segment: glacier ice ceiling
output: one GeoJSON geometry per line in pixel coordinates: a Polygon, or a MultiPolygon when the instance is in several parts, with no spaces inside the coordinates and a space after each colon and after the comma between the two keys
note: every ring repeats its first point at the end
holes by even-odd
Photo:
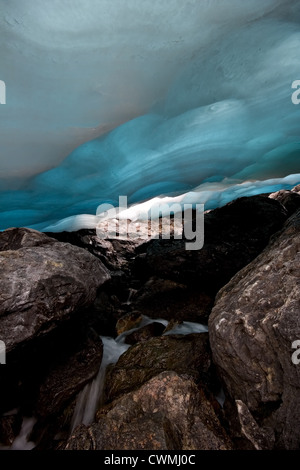
{"type": "Polygon", "coordinates": [[[117,205],[119,195],[127,195],[132,205],[160,195],[180,196],[182,200],[204,203],[206,209],[217,207],[238,197],[289,188],[300,182],[300,105],[292,103],[292,84],[300,78],[300,0],[151,0],[0,0],[0,79],[6,84],[6,104],[0,104],[0,230],[16,225],[46,230],[72,230],[93,225],[97,207],[105,201],[117,205]]]}

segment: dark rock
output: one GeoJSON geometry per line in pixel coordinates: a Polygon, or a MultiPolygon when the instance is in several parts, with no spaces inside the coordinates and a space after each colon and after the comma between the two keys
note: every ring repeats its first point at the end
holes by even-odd
{"type": "Polygon", "coordinates": [[[208,333],[198,333],[200,334],[180,335],[171,335],[154,338],[142,343],[139,343],[131,347],[122,355],[114,366],[108,370],[105,385],[105,393],[108,400],[111,400],[140,386],[154,376],[164,371],[174,371],[181,374],[185,374],[197,381],[201,381],[207,384],[210,380],[210,371],[211,361],[208,337],[208,333]]]}
{"type": "Polygon", "coordinates": [[[108,271],[99,260],[82,249],[78,248],[66,243],[60,243],[33,230],[25,229],[10,229],[0,233],[0,245],[6,251],[0,251],[1,281],[0,306],[0,337],[5,343],[8,352],[25,342],[33,338],[47,333],[56,327],[62,321],[70,318],[74,311],[84,308],[92,304],[96,297],[98,288],[110,278],[108,271]],[[11,247],[9,243],[10,237],[12,241],[11,247]]]}
{"type": "Polygon", "coordinates": [[[240,198],[222,207],[209,212],[205,214],[204,233],[205,242],[203,249],[196,251],[186,251],[184,240],[154,240],[136,249],[140,255],[136,259],[136,272],[141,276],[155,276],[187,285],[192,288],[209,296],[214,296],[220,288],[230,280],[232,276],[251,261],[265,248],[272,234],[281,228],[287,217],[287,212],[279,202],[264,196],[253,196],[240,198]]]}
{"type": "Polygon", "coordinates": [[[72,425],[72,421],[77,401],[76,395],[71,401],[67,402],[60,413],[48,416],[44,419],[39,416],[30,435],[30,440],[35,443],[34,451],[54,450],[58,450],[65,445],[70,435],[70,430],[72,425]]]}
{"type": "Polygon", "coordinates": [[[17,250],[21,248],[26,248],[47,245],[55,243],[55,240],[50,238],[46,235],[40,232],[31,229],[23,228],[12,228],[4,231],[0,233],[0,251],[17,250]]]}
{"type": "Polygon", "coordinates": [[[80,344],[80,348],[74,352],[65,360],[52,365],[45,379],[41,385],[39,391],[39,395],[36,407],[36,413],[40,416],[44,417],[53,414],[57,414],[62,411],[64,405],[70,401],[83,387],[97,375],[101,364],[102,359],[103,347],[102,342],[96,334],[94,338],[87,338],[84,344],[80,344]]]}
{"type": "Polygon", "coordinates": [[[295,191],[281,190],[276,192],[269,195],[270,198],[279,201],[285,208],[287,210],[288,216],[292,215],[294,212],[300,208],[300,194],[295,191]]]}
{"type": "Polygon", "coordinates": [[[116,333],[115,327],[117,322],[125,313],[120,301],[118,297],[114,294],[110,295],[107,290],[106,286],[98,292],[96,300],[93,304],[89,309],[89,313],[92,318],[93,328],[97,331],[99,335],[105,336],[109,336],[114,337],[116,333]]]}
{"type": "Polygon", "coordinates": [[[226,394],[222,409],[225,429],[227,429],[230,437],[234,445],[234,448],[240,450],[255,450],[255,447],[249,438],[245,434],[244,430],[242,430],[241,419],[241,415],[239,415],[236,401],[231,398],[228,394],[226,394]]]}
{"type": "Polygon", "coordinates": [[[207,320],[209,314],[213,305],[213,297],[194,289],[189,289],[186,285],[167,279],[160,279],[153,277],[148,281],[138,293],[133,303],[134,307],[145,315],[151,318],[162,318],[168,320],[174,319],[184,321],[182,320],[198,322],[201,320],[207,320]]]}
{"type": "Polygon", "coordinates": [[[0,417],[0,443],[5,446],[11,446],[16,436],[18,435],[21,428],[22,420],[21,416],[17,414],[13,414],[9,415],[5,415],[0,417]]]}
{"type": "Polygon", "coordinates": [[[50,236],[61,242],[69,243],[76,246],[83,248],[101,260],[108,269],[113,271],[126,269],[128,263],[128,259],[133,256],[134,251],[139,242],[131,240],[103,239],[98,238],[95,229],[83,229],[78,231],[72,232],[46,233],[50,236]]]}
{"type": "Polygon", "coordinates": [[[202,391],[197,388],[193,381],[186,377],[182,377],[173,372],[163,372],[150,380],[135,391],[127,394],[116,400],[108,406],[100,410],[97,415],[97,422],[88,427],[81,426],[76,429],[65,446],[65,450],[186,450],[211,450],[232,449],[230,440],[222,428],[213,408],[202,391]]]}
{"type": "Polygon", "coordinates": [[[295,449],[300,447],[300,367],[292,362],[293,342],[300,339],[300,325],[299,321],[300,305],[299,301],[300,295],[300,211],[297,211],[288,221],[282,230],[273,237],[269,245],[256,259],[237,274],[218,294],[215,305],[209,319],[210,342],[214,360],[226,385],[229,394],[235,400],[241,400],[246,406],[260,428],[261,433],[266,437],[268,429],[272,428],[275,436],[274,448],[295,449]]]}
{"type": "Polygon", "coordinates": [[[71,407],[74,411],[76,395],[84,387],[87,382],[92,380],[98,373],[102,357],[102,343],[98,335],[87,326],[83,317],[79,314],[76,322],[74,317],[69,321],[59,326],[47,335],[31,341],[19,351],[9,354],[7,365],[0,370],[0,414],[13,407],[19,409],[19,414],[23,416],[35,416],[37,420],[30,439],[41,449],[51,449],[56,435],[70,431],[72,412],[71,407]]]}
{"type": "MultiPolygon", "coordinates": [[[[101,334],[119,334],[140,325],[143,313],[153,318],[166,318],[174,324],[187,320],[199,322],[208,318],[217,291],[238,271],[250,262],[265,248],[272,234],[281,229],[297,197],[290,195],[288,201],[279,201],[262,195],[238,200],[205,214],[205,245],[200,251],[186,251],[185,240],[154,240],[143,242],[98,239],[94,230],[84,230],[47,235],[29,229],[11,229],[0,233],[1,292],[0,297],[0,339],[6,342],[8,363],[0,373],[0,413],[19,406],[22,414],[39,417],[33,435],[40,449],[63,448],[76,393],[97,373],[101,358],[101,343],[87,334],[90,324],[101,334]]],[[[97,422],[88,427],[79,427],[69,441],[67,448],[122,449],[225,449],[233,447],[217,417],[223,415],[211,394],[219,388],[209,347],[208,334],[155,336],[162,333],[163,325],[154,323],[132,333],[127,340],[135,344],[108,370],[105,389],[109,403],[98,412],[97,422]]],[[[270,301],[277,319],[272,328],[267,321],[256,336],[264,338],[264,344],[247,353],[257,339],[248,340],[261,318],[245,332],[234,324],[243,352],[237,361],[235,357],[226,358],[225,346],[220,342],[220,356],[225,351],[224,368],[217,362],[235,410],[236,437],[243,442],[243,448],[295,448],[299,443],[299,438],[291,435],[291,428],[300,424],[300,404],[295,399],[299,384],[285,368],[283,353],[276,351],[291,341],[290,330],[296,314],[294,298],[296,271],[287,255],[287,265],[283,274],[279,265],[277,274],[291,280],[291,291],[281,282],[276,282],[275,267],[271,279],[277,292],[266,300],[260,291],[255,293],[257,301],[270,301]],[[276,298],[282,287],[290,301],[281,299],[286,309],[284,314],[276,298]],[[271,353],[265,350],[268,341],[267,334],[274,345],[271,353]]],[[[232,348],[239,341],[229,331],[226,340],[232,348]]],[[[15,424],[6,419],[8,443],[15,424]]],[[[281,247],[285,257],[289,238],[281,247]]]]}
{"type": "Polygon", "coordinates": [[[125,341],[126,344],[128,344],[132,345],[137,343],[146,341],[153,337],[161,336],[165,329],[165,326],[161,323],[157,322],[153,322],[140,328],[137,330],[126,336],[125,341]]]}
{"type": "MultiPolygon", "coordinates": [[[[60,324],[46,335],[37,337],[14,350],[7,355],[7,364],[0,368],[0,414],[15,408],[20,409],[24,416],[31,416],[36,413],[35,409],[39,398],[41,385],[47,382],[47,375],[52,377],[54,369],[58,371],[73,360],[90,361],[92,364],[86,364],[86,371],[80,370],[83,376],[81,380],[84,381],[84,374],[90,375],[94,366],[96,370],[96,361],[100,361],[92,354],[95,349],[95,356],[101,352],[101,343],[98,336],[88,325],[88,313],[79,311],[75,313],[69,321],[60,324]]],[[[65,378],[61,378],[61,387],[65,387],[67,396],[69,386],[67,370],[65,378]]],[[[76,380],[80,381],[80,372],[74,371],[74,378],[70,378],[75,384],[76,380]]],[[[48,403],[45,396],[45,404],[47,408],[54,406],[55,400],[48,403]]],[[[42,416],[46,414],[41,411],[42,416]]],[[[68,364],[71,370],[72,365],[68,364]]],[[[56,380],[53,379],[53,386],[56,380]]],[[[59,391],[59,385],[56,390],[59,391]]]]}
{"type": "Polygon", "coordinates": [[[35,444],[35,450],[58,450],[64,446],[69,437],[77,402],[79,398],[78,393],[83,390],[85,385],[93,380],[98,374],[102,357],[102,341],[95,335],[91,335],[79,343],[67,356],[62,358],[56,357],[50,366],[45,375],[43,382],[39,385],[36,400],[34,400],[33,414],[38,418],[30,437],[35,444]]]}
{"type": "Polygon", "coordinates": [[[142,320],[142,314],[138,311],[132,311],[123,316],[117,321],[116,328],[117,335],[119,335],[134,328],[138,327],[142,320]]]}
{"type": "Polygon", "coordinates": [[[261,428],[254,419],[246,405],[240,400],[236,400],[236,404],[242,432],[247,439],[251,442],[256,450],[271,450],[273,446],[275,438],[274,433],[271,428],[267,430],[261,428]]]}
{"type": "Polygon", "coordinates": [[[177,320],[173,319],[169,321],[163,333],[167,333],[177,327],[181,325],[182,325],[183,322],[181,320],[177,320]]]}
{"type": "Polygon", "coordinates": [[[20,394],[21,390],[19,377],[17,371],[19,367],[12,366],[9,356],[6,365],[0,367],[0,416],[4,413],[9,412],[19,406],[20,398],[20,394]]]}

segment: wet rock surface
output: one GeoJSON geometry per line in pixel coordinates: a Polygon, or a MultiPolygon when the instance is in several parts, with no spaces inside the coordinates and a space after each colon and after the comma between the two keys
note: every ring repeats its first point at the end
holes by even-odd
{"type": "Polygon", "coordinates": [[[204,333],[199,334],[183,335],[170,335],[153,338],[145,342],[138,343],[130,348],[123,354],[115,365],[108,371],[105,384],[105,393],[108,400],[112,400],[122,394],[135,389],[154,376],[164,371],[174,371],[194,378],[194,380],[199,382],[200,378],[203,383],[208,383],[210,378],[210,373],[211,361],[208,338],[208,334],[204,333]]]}
{"type": "Polygon", "coordinates": [[[207,320],[210,311],[213,305],[213,297],[204,292],[201,292],[201,287],[199,290],[191,289],[186,285],[167,279],[160,279],[155,277],[151,277],[140,290],[133,300],[135,308],[151,318],[162,318],[168,320],[175,319],[179,321],[196,321],[207,320]]]}
{"type": "Polygon", "coordinates": [[[136,391],[126,394],[105,408],[99,410],[96,422],[89,427],[81,426],[72,434],[65,448],[67,450],[103,450],[197,450],[224,450],[233,448],[231,442],[221,426],[213,408],[202,391],[198,389],[193,381],[174,372],[163,372],[147,382],[136,391]]]}
{"type": "Polygon", "coordinates": [[[45,234],[26,229],[11,229],[0,233],[1,290],[0,295],[0,340],[7,340],[7,364],[0,367],[0,431],[3,435],[1,445],[9,446],[19,432],[23,417],[28,415],[34,426],[27,438],[33,440],[37,449],[149,449],[153,450],[210,449],[294,449],[300,447],[299,375],[297,365],[292,362],[292,341],[300,339],[298,328],[299,304],[299,233],[298,190],[238,199],[219,209],[205,213],[205,244],[200,251],[186,251],[185,240],[155,240],[145,241],[99,240],[93,230],[45,234]],[[105,394],[93,422],[87,426],[81,425],[69,435],[78,393],[97,376],[103,352],[100,336],[120,336],[129,348],[114,365],[108,366],[105,382],[105,394]],[[209,323],[209,333],[200,333],[191,323],[191,334],[186,322],[209,323]],[[221,382],[224,388],[225,398],[220,394],[221,382]],[[216,397],[222,396],[220,407],[216,397]]]}
{"type": "Polygon", "coordinates": [[[161,323],[157,322],[153,322],[140,328],[137,330],[127,335],[125,339],[125,343],[133,345],[134,344],[147,341],[153,337],[161,336],[165,329],[165,326],[161,323]]]}
{"type": "Polygon", "coordinates": [[[210,342],[215,362],[231,396],[243,402],[255,419],[263,435],[269,433],[270,426],[274,432],[273,441],[274,447],[291,449],[300,448],[300,434],[294,431],[300,425],[300,403],[299,399],[300,379],[300,370],[292,360],[292,343],[300,338],[299,320],[300,308],[300,210],[289,219],[281,232],[275,235],[267,248],[251,263],[242,270],[219,292],[209,320],[210,342]]]}
{"type": "Polygon", "coordinates": [[[22,420],[21,420],[20,416],[15,413],[10,415],[5,415],[0,418],[0,445],[7,446],[11,446],[15,438],[15,437],[19,432],[21,428],[21,424],[22,420]]]}
{"type": "MultiPolygon", "coordinates": [[[[204,292],[214,294],[239,270],[257,256],[267,244],[271,235],[281,228],[287,217],[287,211],[278,201],[262,196],[255,196],[248,198],[241,198],[234,201],[221,208],[205,213],[204,228],[205,239],[203,249],[195,251],[185,251],[185,240],[153,240],[145,247],[146,251],[136,260],[138,268],[162,278],[193,286],[197,285],[197,289],[204,292]]],[[[143,249],[143,245],[138,248],[137,252],[143,249]]]]}
{"type": "Polygon", "coordinates": [[[38,400],[36,406],[36,413],[40,416],[48,416],[62,411],[63,406],[81,390],[85,384],[92,380],[98,373],[102,360],[103,346],[99,337],[95,335],[87,337],[84,343],[79,345],[78,349],[66,358],[59,358],[56,363],[51,365],[51,369],[49,370],[45,379],[40,386],[38,394],[38,400]]]}
{"type": "Polygon", "coordinates": [[[48,332],[55,328],[61,322],[70,318],[73,312],[91,305],[94,301],[99,287],[111,278],[109,273],[99,260],[81,249],[68,244],[59,243],[43,234],[27,229],[13,229],[0,233],[0,245],[3,249],[0,253],[0,280],[1,284],[0,303],[0,336],[5,343],[7,353],[23,343],[48,332]],[[7,239],[12,236],[12,244],[10,247],[7,239]]]}

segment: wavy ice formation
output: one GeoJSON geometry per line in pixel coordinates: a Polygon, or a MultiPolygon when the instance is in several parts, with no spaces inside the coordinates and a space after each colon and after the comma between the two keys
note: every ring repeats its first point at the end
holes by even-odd
{"type": "Polygon", "coordinates": [[[219,206],[241,195],[249,195],[291,187],[299,182],[300,130],[300,107],[292,103],[292,83],[300,77],[300,2],[296,0],[252,0],[246,3],[239,0],[183,1],[117,0],[53,0],[47,4],[41,0],[11,0],[1,5],[0,33],[2,42],[0,79],[6,83],[6,104],[0,106],[0,171],[1,181],[0,204],[0,227],[25,226],[45,230],[73,230],[94,225],[98,205],[107,202],[117,206],[119,195],[127,195],[132,205],[160,196],[180,197],[182,202],[193,195],[207,209],[219,206]]]}

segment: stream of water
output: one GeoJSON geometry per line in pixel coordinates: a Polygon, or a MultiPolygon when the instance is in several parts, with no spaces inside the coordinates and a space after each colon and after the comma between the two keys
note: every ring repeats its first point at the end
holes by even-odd
{"type": "MultiPolygon", "coordinates": [[[[138,327],[127,331],[121,334],[116,338],[101,336],[103,344],[103,355],[101,365],[98,373],[94,380],[86,385],[78,395],[74,412],[71,424],[71,432],[80,424],[88,425],[92,423],[95,417],[96,411],[103,402],[103,394],[106,370],[108,366],[117,362],[119,358],[131,345],[125,343],[126,336],[146,325],[156,322],[162,323],[166,328],[168,321],[161,319],[152,319],[146,316],[142,316],[142,320],[138,327]]],[[[4,449],[19,450],[30,450],[35,447],[35,443],[28,441],[36,420],[33,418],[24,417],[20,433],[15,439],[11,447],[7,447],[4,449]]],[[[184,322],[175,326],[163,335],[176,334],[180,334],[185,335],[193,333],[200,333],[207,332],[208,328],[202,324],[190,322],[184,322]]],[[[219,399],[222,400],[222,395],[220,395],[219,399]]]]}
{"type": "MultiPolygon", "coordinates": [[[[142,320],[138,327],[124,332],[115,339],[108,337],[101,337],[103,344],[103,356],[101,365],[97,377],[91,383],[87,384],[78,397],[72,421],[71,427],[72,431],[80,424],[90,425],[93,422],[97,408],[102,404],[105,373],[108,365],[116,363],[120,357],[130,346],[125,343],[126,336],[146,325],[156,322],[162,323],[166,327],[169,322],[163,319],[152,319],[146,316],[142,316],[142,320]]],[[[189,322],[184,322],[177,325],[172,329],[165,333],[165,335],[174,334],[181,334],[200,333],[208,331],[207,327],[201,324],[189,322]]]]}

